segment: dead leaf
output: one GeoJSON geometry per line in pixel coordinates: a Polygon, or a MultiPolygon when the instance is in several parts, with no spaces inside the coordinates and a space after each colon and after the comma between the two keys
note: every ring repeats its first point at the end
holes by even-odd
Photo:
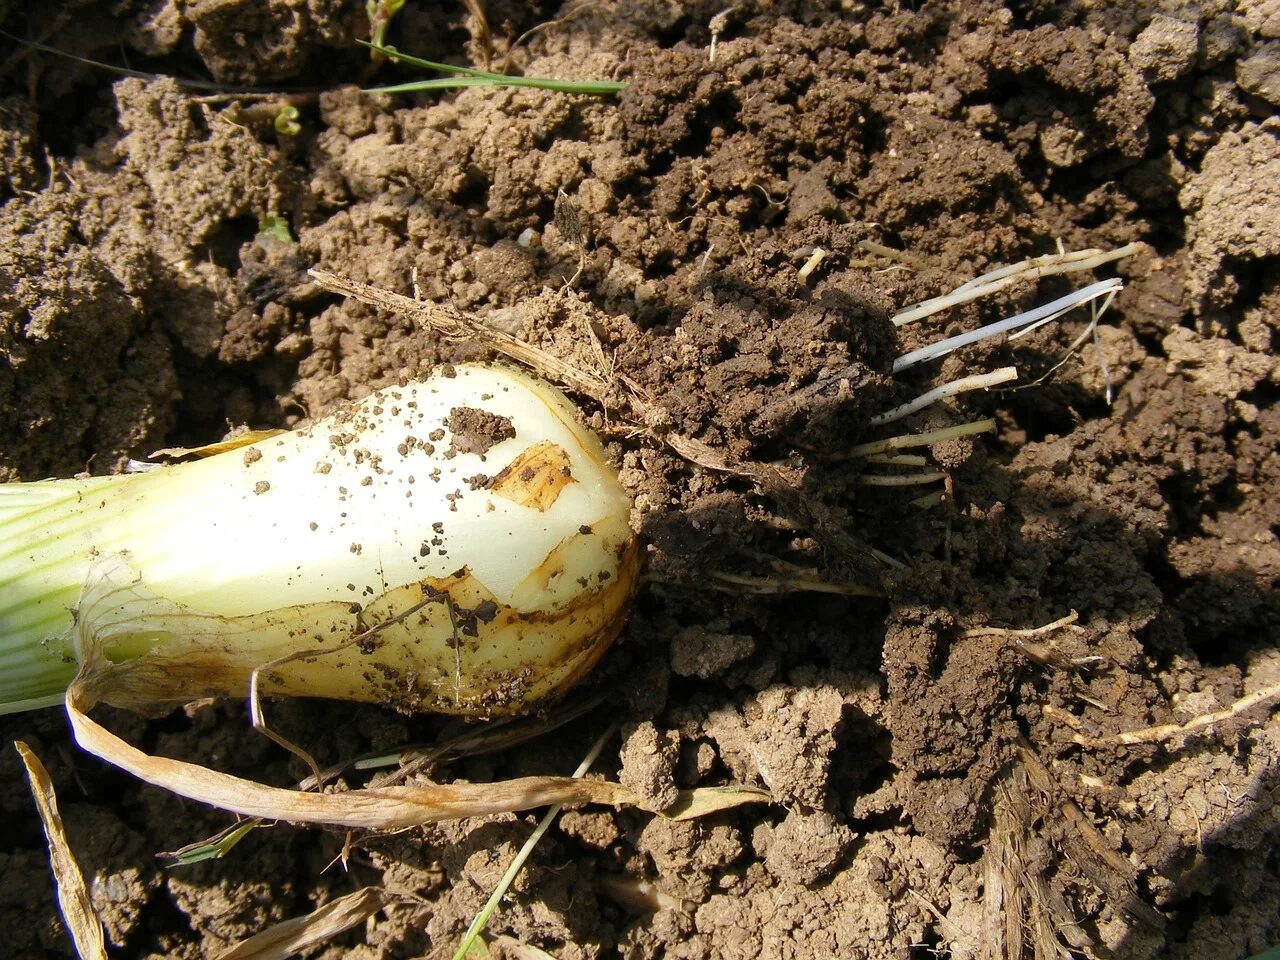
{"type": "Polygon", "coordinates": [[[250,445],[289,432],[281,429],[270,429],[266,430],[250,430],[227,439],[195,447],[168,447],[152,452],[148,458],[153,461],[187,459],[185,458],[201,459],[211,457],[232,450],[250,445]]]}
{"type": "Polygon", "coordinates": [[[281,922],[234,945],[216,956],[216,960],[282,960],[322,943],[362,922],[382,908],[386,901],[385,892],[379,887],[367,887],[332,901],[306,915],[281,922]]]}
{"type": "Polygon", "coordinates": [[[681,821],[695,819],[746,804],[771,802],[772,798],[768,792],[757,788],[739,785],[708,787],[680,791],[679,797],[673,805],[659,812],[660,816],[673,821],[681,821]]]}
{"type": "MultiPolygon", "coordinates": [[[[568,777],[527,777],[495,783],[438,784],[368,788],[330,794],[308,792],[269,786],[179,760],[151,756],[125,742],[92,720],[84,711],[93,705],[82,678],[69,688],[65,704],[75,737],[81,748],[147,782],[187,798],[244,816],[298,823],[376,830],[397,830],[437,821],[517,811],[559,804],[570,807],[594,804],[637,807],[657,814],[631,790],[616,782],[568,777]]],[[[687,819],[745,803],[768,802],[771,795],[750,787],[710,788],[684,792],[674,806],[674,818],[687,819]]]]}
{"type": "Polygon", "coordinates": [[[23,741],[15,741],[14,745],[25,766],[31,789],[46,837],[60,910],[78,954],[81,960],[107,960],[102,924],[91,903],[83,875],[67,841],[52,782],[44,765],[23,741]]]}

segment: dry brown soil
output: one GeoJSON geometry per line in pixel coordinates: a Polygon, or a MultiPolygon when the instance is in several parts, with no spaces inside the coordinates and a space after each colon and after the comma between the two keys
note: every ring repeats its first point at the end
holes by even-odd
{"type": "MultiPolygon", "coordinates": [[[[594,680],[610,704],[531,744],[437,768],[432,776],[480,781],[569,770],[612,719],[625,724],[596,769],[662,799],[676,788],[744,781],[769,788],[777,801],[681,825],[633,811],[583,809],[562,816],[495,917],[490,931],[564,958],[943,957],[1054,956],[1238,958],[1280,942],[1279,725],[1265,706],[1184,737],[1127,747],[1076,742],[1208,714],[1280,681],[1280,377],[1275,358],[1280,319],[1280,5],[1268,0],[1075,3],[739,1],[724,18],[711,58],[712,22],[727,0],[568,3],[487,0],[493,50],[472,35],[462,3],[410,3],[392,26],[392,41],[428,59],[501,64],[514,38],[544,23],[509,56],[518,73],[627,81],[616,99],[516,90],[368,97],[356,85],[408,77],[353,46],[368,29],[361,2],[82,0],[62,4],[0,4],[0,27],[62,52],[0,44],[0,479],[110,472],[160,446],[211,442],[233,426],[285,427],[442,361],[483,357],[474,345],[442,342],[402,319],[324,294],[304,273],[312,265],[456,307],[585,364],[598,342],[618,383],[632,383],[677,432],[738,461],[774,465],[774,482],[691,464],[655,435],[583,401],[633,490],[649,571],[629,627],[594,680]],[[1048,370],[1083,327],[1079,319],[893,378],[890,363],[904,349],[1066,292],[1081,276],[1025,284],[894,336],[892,312],[1024,256],[1137,241],[1144,251],[1112,268],[1128,285],[1092,342],[1040,386],[968,397],[905,422],[914,431],[990,414],[997,434],[928,451],[950,474],[948,501],[922,510],[908,503],[928,489],[866,488],[843,450],[889,433],[867,419],[945,378],[1016,362],[1026,383],[1048,370]],[[884,599],[795,590],[759,595],[716,578],[776,578],[775,559],[826,582],[877,584],[884,599]],[[990,627],[1030,629],[1074,611],[1081,627],[1038,636],[1039,660],[990,627]],[[272,129],[282,96],[252,100],[245,85],[286,92],[301,112],[296,135],[272,129]],[[256,237],[265,216],[287,220],[295,244],[256,237]],[[830,254],[806,282],[797,273],[815,244],[830,254]],[[71,56],[126,65],[150,77],[122,77],[71,56]],[[863,239],[906,252],[905,262],[866,252],[863,239]]],[[[381,838],[283,827],[253,833],[225,860],[166,870],[153,857],[220,830],[230,818],[139,784],[77,751],[54,710],[4,719],[0,734],[29,741],[48,764],[116,957],[198,957],[365,884],[384,885],[395,904],[313,956],[367,958],[445,957],[531,827],[533,814],[467,821],[381,838]]],[[[8,957],[67,956],[36,816],[12,749],[3,750],[0,930],[8,957]]],[[[150,720],[104,710],[106,721],[140,746],[283,785],[304,767],[247,727],[241,704],[220,704],[150,720]]],[[[301,701],[270,706],[273,725],[327,762],[441,736],[439,719],[301,701]]]]}

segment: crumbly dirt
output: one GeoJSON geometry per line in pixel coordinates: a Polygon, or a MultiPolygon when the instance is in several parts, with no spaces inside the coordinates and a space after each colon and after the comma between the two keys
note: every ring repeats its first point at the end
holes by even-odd
{"type": "MultiPolygon", "coordinates": [[[[55,50],[0,41],[0,480],[111,472],[161,446],[209,443],[236,427],[287,427],[436,364],[489,356],[320,289],[305,273],[315,265],[406,295],[447,302],[633,390],[656,415],[644,428],[581,397],[632,493],[648,569],[629,627],[584,692],[607,704],[529,743],[436,766],[430,776],[478,781],[571,771],[610,722],[622,725],[595,768],[661,805],[683,788],[745,782],[769,788],[776,803],[679,823],[628,810],[570,810],[547,836],[490,922],[490,934],[565,958],[1005,957],[1022,938],[1042,956],[1238,958],[1280,943],[1280,725],[1266,705],[1164,742],[1100,743],[1118,732],[1189,721],[1280,683],[1280,124],[1280,6],[1212,0],[1145,4],[827,3],[701,0],[624,3],[487,2],[488,44],[461,3],[406,4],[388,39],[421,57],[557,77],[625,79],[617,98],[517,89],[386,96],[357,87],[411,77],[355,46],[368,31],[363,2],[80,2],[0,6],[0,28],[55,50]],[[1039,384],[1084,327],[1077,319],[894,377],[893,357],[942,336],[1061,295],[1081,277],[1030,282],[898,331],[894,311],[1025,256],[1135,242],[1143,251],[1109,269],[1127,284],[1093,340],[1039,384]],[[948,474],[943,503],[912,505],[932,487],[867,487],[859,475],[916,469],[850,461],[851,444],[992,416],[997,432],[924,450],[948,474]],[[1021,388],[966,396],[886,428],[869,418],[943,380],[1013,362],[1021,388]],[[659,438],[663,432],[703,442],[738,471],[692,463],[659,438]],[[1077,624],[1023,639],[1007,633],[1057,621],[1076,610],[1077,624]],[[814,584],[873,586],[880,598],[803,589],[814,584]],[[149,75],[123,77],[75,57],[112,62],[149,75]],[[279,132],[275,119],[291,103],[300,131],[279,132]]],[[[197,958],[369,883],[386,888],[393,904],[311,955],[376,959],[447,956],[530,831],[534,814],[463,821],[381,838],[282,827],[252,832],[226,859],[166,869],[153,856],[218,832],[230,818],[136,783],[75,749],[57,710],[5,718],[3,739],[25,739],[47,763],[115,956],[197,958]]],[[[68,956],[38,824],[13,750],[1,751],[0,927],[13,957],[68,956]]],[[[143,748],[281,785],[306,775],[304,766],[249,728],[240,704],[202,704],[158,721],[103,710],[110,726],[143,748]]],[[[457,723],[311,701],[268,705],[271,726],[327,763],[448,736],[457,723]]],[[[493,442],[502,425],[477,424],[477,442],[493,442]]]]}

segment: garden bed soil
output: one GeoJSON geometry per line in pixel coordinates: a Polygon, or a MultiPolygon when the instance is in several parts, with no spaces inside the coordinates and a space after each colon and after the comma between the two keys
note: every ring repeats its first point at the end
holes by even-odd
{"type": "MultiPolygon", "coordinates": [[[[0,27],[60,52],[0,40],[0,479],[109,473],[161,446],[206,444],[236,427],[287,427],[443,362],[490,358],[481,345],[444,341],[407,320],[324,292],[305,272],[311,266],[462,309],[609,378],[662,415],[645,426],[579,397],[632,492],[648,570],[630,624],[580,698],[601,691],[612,703],[528,744],[435,768],[431,776],[483,781],[569,772],[609,722],[623,723],[595,770],[659,800],[676,789],[743,781],[768,788],[776,802],[682,823],[609,807],[565,812],[489,923],[491,951],[517,957],[522,942],[561,958],[1006,957],[1023,938],[1045,956],[1238,958],[1280,942],[1276,812],[1280,726],[1264,704],[1185,736],[1128,745],[1095,742],[1120,732],[1192,720],[1280,682],[1280,378],[1275,357],[1280,318],[1280,7],[1266,3],[1075,4],[745,2],[487,3],[489,44],[459,3],[406,5],[388,36],[418,56],[547,76],[625,80],[616,98],[480,87],[444,95],[365,95],[357,87],[409,76],[354,45],[368,30],[361,4],[160,0],[0,8],[0,27]],[[894,311],[1031,255],[1137,242],[1141,251],[1099,271],[1127,285],[1088,342],[1038,385],[1085,326],[1082,317],[894,377],[892,359],[909,348],[1065,293],[1080,275],[1028,283],[895,332],[894,311]],[[867,487],[859,475],[894,470],[849,460],[853,443],[993,416],[995,434],[937,444],[927,452],[948,474],[944,503],[911,506],[934,487],[867,487]],[[964,396],[890,428],[868,420],[933,383],[1012,362],[1023,372],[1019,388],[964,396]],[[715,450],[721,470],[682,457],[663,436],[689,437],[715,450]],[[795,579],[874,587],[881,598],[798,589],[795,579]],[[1079,622],[1023,640],[1007,633],[1055,622],[1076,610],[1079,622]],[[299,108],[297,133],[275,129],[285,99],[299,108]],[[127,65],[146,76],[121,76],[76,57],[127,65]],[[799,270],[819,246],[827,255],[807,278],[799,270]]],[[[535,823],[536,813],[453,822],[384,837],[280,826],[251,833],[226,859],[169,869],[154,858],[226,827],[229,816],[140,784],[76,749],[58,710],[5,718],[3,738],[27,740],[50,768],[71,838],[117,957],[201,957],[369,883],[386,889],[390,905],[313,956],[367,958],[447,956],[535,823]]],[[[0,924],[11,957],[68,955],[39,825],[13,750],[3,752],[0,924]]],[[[158,720],[103,709],[103,721],[141,747],[284,786],[306,775],[304,766],[248,727],[242,704],[199,704],[158,720]]],[[[368,707],[296,701],[268,704],[271,725],[327,762],[447,736],[449,723],[368,707]]]]}

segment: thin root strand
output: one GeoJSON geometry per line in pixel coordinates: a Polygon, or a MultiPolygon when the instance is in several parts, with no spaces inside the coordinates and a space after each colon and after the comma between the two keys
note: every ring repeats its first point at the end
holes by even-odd
{"type": "Polygon", "coordinates": [[[1196,732],[1236,718],[1252,709],[1265,705],[1270,707],[1280,700],[1280,683],[1275,683],[1242,698],[1223,710],[1202,714],[1182,724],[1163,724],[1101,737],[1087,737],[1077,734],[1072,738],[1076,743],[1089,748],[1113,747],[1155,743],[1184,738],[1196,732]]]}

